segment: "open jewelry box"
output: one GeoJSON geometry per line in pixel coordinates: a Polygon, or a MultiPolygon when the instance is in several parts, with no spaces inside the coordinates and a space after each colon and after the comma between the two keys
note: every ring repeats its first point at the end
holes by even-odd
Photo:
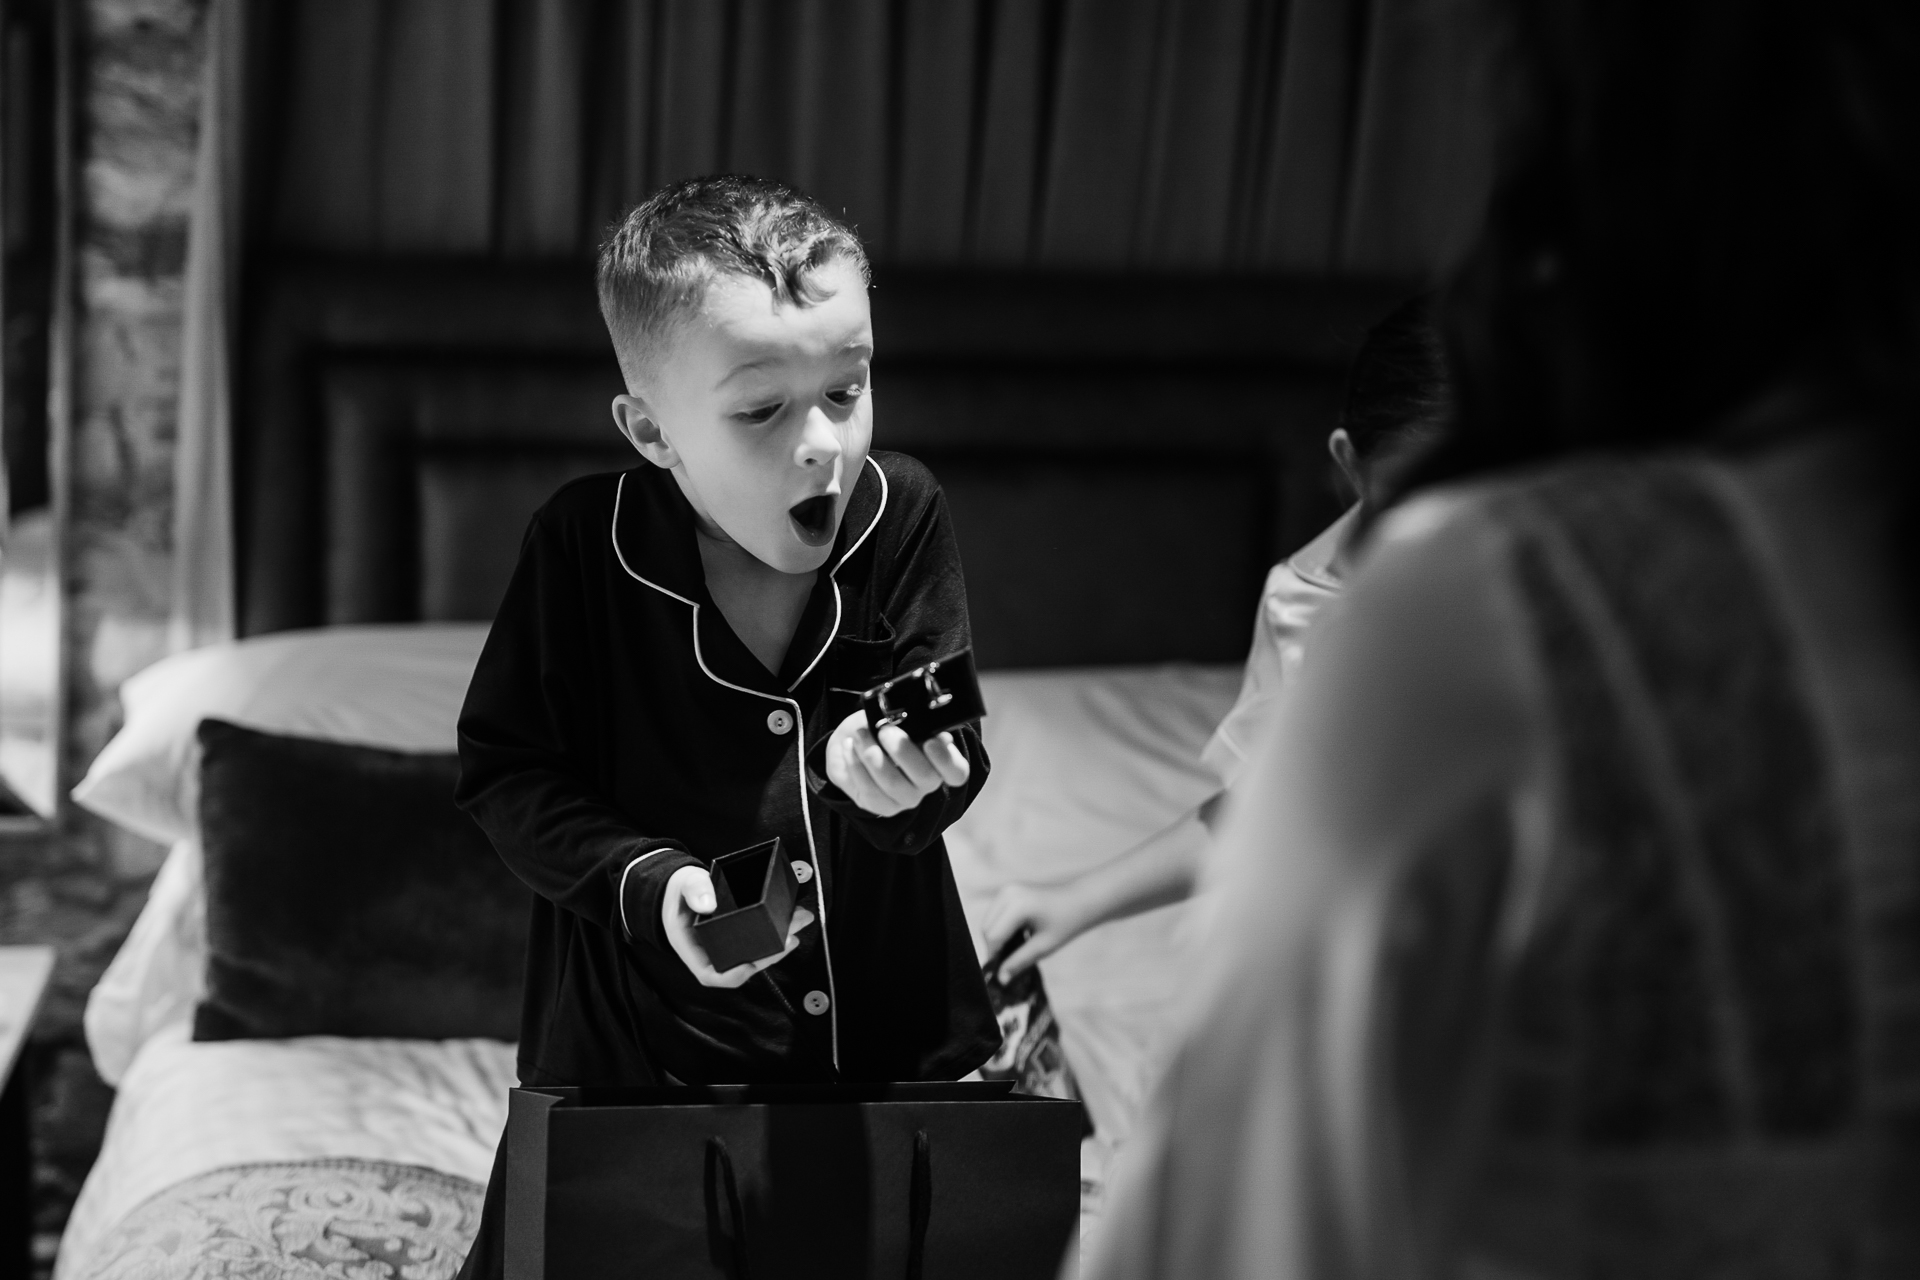
{"type": "Polygon", "coordinates": [[[800,886],[778,836],[762,843],[715,858],[710,869],[717,902],[715,913],[694,923],[694,933],[715,968],[721,972],[777,954],[784,949],[800,886]]]}

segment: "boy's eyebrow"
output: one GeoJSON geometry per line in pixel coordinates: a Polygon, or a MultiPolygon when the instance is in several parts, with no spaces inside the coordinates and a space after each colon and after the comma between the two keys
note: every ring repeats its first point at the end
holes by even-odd
{"type": "Polygon", "coordinates": [[[743,374],[778,364],[780,360],[771,354],[746,361],[732,367],[715,385],[717,389],[743,374]]]}
{"type": "MultiPolygon", "coordinates": [[[[716,390],[742,374],[780,364],[783,358],[774,354],[767,354],[743,362],[732,367],[715,385],[716,390]]],[[[871,358],[874,349],[871,342],[856,338],[845,344],[839,352],[843,355],[857,355],[863,358],[871,358]]]]}

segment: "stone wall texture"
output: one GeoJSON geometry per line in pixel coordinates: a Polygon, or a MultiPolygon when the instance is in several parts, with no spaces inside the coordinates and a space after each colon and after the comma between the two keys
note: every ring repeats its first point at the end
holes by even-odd
{"type": "MultiPolygon", "coordinates": [[[[76,9],[77,333],[64,562],[68,693],[64,785],[70,786],[120,723],[117,688],[124,678],[164,654],[170,577],[173,462],[181,341],[182,284],[202,69],[205,0],[83,0],[76,9]]],[[[36,1146],[36,1251],[44,1272],[78,1187],[96,1154],[112,1092],[93,1071],[80,1031],[85,995],[129,929],[164,850],[71,810],[52,839],[20,840],[0,854],[0,942],[48,942],[58,947],[56,978],[29,1049],[36,1146]]]]}

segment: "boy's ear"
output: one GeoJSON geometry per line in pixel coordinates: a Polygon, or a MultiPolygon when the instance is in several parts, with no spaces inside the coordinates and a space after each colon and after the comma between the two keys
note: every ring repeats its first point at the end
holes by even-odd
{"type": "Polygon", "coordinates": [[[1328,450],[1336,466],[1352,492],[1353,500],[1364,501],[1369,496],[1366,469],[1347,430],[1343,427],[1334,430],[1328,438],[1328,450]]]}
{"type": "Polygon", "coordinates": [[[680,465],[678,455],[662,431],[652,411],[645,401],[631,394],[622,394],[613,399],[611,409],[618,430],[644,458],[663,469],[671,470],[680,465]]]}

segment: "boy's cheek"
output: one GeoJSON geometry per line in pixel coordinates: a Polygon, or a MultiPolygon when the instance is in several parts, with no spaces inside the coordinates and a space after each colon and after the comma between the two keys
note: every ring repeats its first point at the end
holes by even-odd
{"type": "Polygon", "coordinates": [[[874,427],[874,410],[873,393],[870,389],[861,399],[854,412],[850,417],[848,434],[844,445],[850,457],[857,451],[863,460],[870,446],[874,427]]]}

